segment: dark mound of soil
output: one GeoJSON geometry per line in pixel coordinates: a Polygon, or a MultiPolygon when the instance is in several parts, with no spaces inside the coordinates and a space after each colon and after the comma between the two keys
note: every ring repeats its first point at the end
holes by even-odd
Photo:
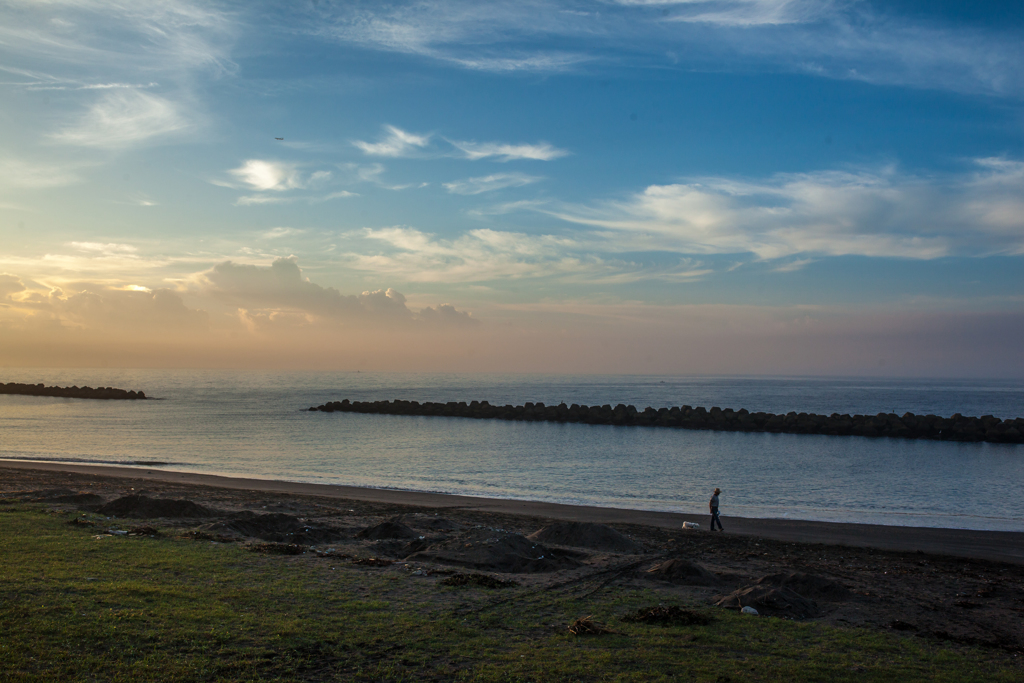
{"type": "Polygon", "coordinates": [[[370,540],[405,540],[418,539],[419,535],[416,531],[401,522],[391,521],[386,521],[379,524],[364,529],[357,534],[357,537],[370,540]]]}
{"type": "Polygon", "coordinates": [[[427,561],[501,573],[544,573],[577,568],[582,564],[567,553],[554,550],[539,543],[535,543],[518,534],[486,529],[475,529],[450,538],[423,551],[414,553],[406,559],[413,561],[427,561]]]}
{"type": "Polygon", "coordinates": [[[353,559],[351,563],[355,565],[365,566],[380,567],[389,566],[395,563],[394,561],[386,558],[368,557],[370,558],[363,558],[353,559]]]}
{"type": "Polygon", "coordinates": [[[820,576],[808,574],[801,572],[789,572],[769,575],[763,577],[757,581],[758,585],[790,589],[805,597],[830,601],[841,601],[850,597],[850,590],[845,586],[835,581],[820,576]]]}
{"type": "Polygon", "coordinates": [[[299,518],[283,513],[259,514],[247,511],[234,514],[231,519],[206,525],[202,530],[222,534],[231,534],[280,543],[311,545],[331,542],[343,537],[342,533],[335,529],[324,527],[317,527],[303,523],[299,518]]]}
{"type": "Polygon", "coordinates": [[[114,500],[98,509],[101,514],[121,517],[144,518],[195,518],[208,517],[214,515],[215,511],[186,500],[154,499],[139,495],[131,495],[114,500]]]}
{"type": "Polygon", "coordinates": [[[471,586],[476,586],[485,588],[496,589],[519,586],[518,582],[511,580],[506,580],[484,574],[475,573],[471,574],[456,573],[439,582],[439,585],[456,587],[471,586]]]}
{"type": "Polygon", "coordinates": [[[418,552],[428,550],[431,546],[431,542],[428,540],[418,538],[405,545],[401,552],[403,557],[418,552]]]}
{"type": "Polygon", "coordinates": [[[247,511],[234,514],[229,520],[216,522],[204,528],[211,531],[229,531],[239,535],[260,538],[268,534],[280,534],[299,531],[303,528],[303,524],[294,516],[282,513],[259,514],[247,511]]]}
{"type": "Polygon", "coordinates": [[[88,527],[94,527],[94,522],[88,520],[80,517],[76,517],[68,522],[68,524],[73,526],[88,527]]]}
{"type": "Polygon", "coordinates": [[[718,600],[715,604],[722,607],[740,609],[747,606],[754,607],[760,613],[772,616],[779,616],[797,618],[808,618],[817,615],[818,611],[816,603],[812,600],[803,596],[788,588],[779,588],[767,586],[755,585],[740,589],[718,600]]]}
{"type": "Polygon", "coordinates": [[[679,558],[673,558],[660,563],[645,572],[646,578],[661,580],[684,585],[714,586],[720,583],[718,577],[698,564],[679,558]]]}
{"type": "Polygon", "coordinates": [[[643,552],[643,547],[616,530],[603,524],[579,522],[555,522],[526,537],[532,541],[541,542],[556,545],[585,548],[609,552],[630,553],[638,553],[643,552]]]}
{"type": "Polygon", "coordinates": [[[625,622],[644,623],[664,625],[708,625],[714,621],[713,617],[705,613],[684,608],[675,605],[669,606],[658,605],[641,609],[626,615],[621,620],[625,622]]]}

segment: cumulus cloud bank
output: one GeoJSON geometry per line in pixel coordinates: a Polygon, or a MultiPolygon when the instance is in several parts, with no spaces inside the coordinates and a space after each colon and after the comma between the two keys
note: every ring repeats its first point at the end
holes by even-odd
{"type": "Polygon", "coordinates": [[[148,335],[153,333],[178,335],[206,329],[209,322],[207,312],[188,308],[178,293],[166,288],[152,290],[141,286],[114,286],[86,282],[72,283],[63,287],[47,287],[15,275],[3,274],[0,278],[0,307],[6,309],[3,322],[8,325],[18,327],[66,328],[87,331],[101,331],[107,334],[127,333],[148,335]]]}
{"type": "Polygon", "coordinates": [[[310,316],[336,322],[387,323],[415,323],[419,322],[472,324],[476,322],[468,313],[458,311],[448,305],[416,311],[407,308],[405,296],[392,289],[369,291],[356,295],[343,295],[336,288],[317,285],[304,276],[295,258],[278,258],[269,266],[241,264],[225,261],[196,276],[195,281],[203,291],[245,311],[247,315],[282,316],[291,315],[292,320],[313,321],[310,316]]]}

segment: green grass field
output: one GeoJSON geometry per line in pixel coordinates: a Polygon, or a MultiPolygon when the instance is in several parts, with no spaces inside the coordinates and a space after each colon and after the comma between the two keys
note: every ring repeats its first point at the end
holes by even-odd
{"type": "Polygon", "coordinates": [[[0,681],[209,681],[318,680],[393,681],[885,681],[1021,681],[1024,670],[1006,654],[863,629],[842,629],[770,618],[748,617],[703,606],[715,620],[706,626],[661,626],[621,621],[628,612],[659,602],[655,592],[611,586],[597,591],[449,588],[397,568],[362,567],[334,559],[259,555],[236,545],[182,539],[174,536],[92,538],[103,530],[68,526],[72,514],[49,512],[41,506],[16,505],[0,512],[0,681]],[[575,618],[587,615],[617,632],[609,635],[573,636],[566,628],[575,618]]]}

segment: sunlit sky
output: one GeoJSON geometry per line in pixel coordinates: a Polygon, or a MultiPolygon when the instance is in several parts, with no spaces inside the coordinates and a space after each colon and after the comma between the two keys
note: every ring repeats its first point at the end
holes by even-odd
{"type": "Polygon", "coordinates": [[[0,16],[0,365],[303,368],[407,370],[1024,377],[1024,3],[890,2],[770,0],[623,0],[544,2],[251,2],[7,0],[0,16]]]}

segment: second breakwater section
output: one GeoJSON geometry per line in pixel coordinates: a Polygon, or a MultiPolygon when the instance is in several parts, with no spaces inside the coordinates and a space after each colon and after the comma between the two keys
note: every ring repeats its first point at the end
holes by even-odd
{"type": "Polygon", "coordinates": [[[435,403],[399,400],[363,402],[345,399],[311,407],[309,411],[452,417],[628,426],[642,426],[705,430],[904,438],[952,441],[1024,444],[1024,418],[1003,420],[994,416],[968,417],[957,414],[950,416],[881,413],[869,415],[795,413],[778,414],[740,410],[683,406],[656,409],[649,407],[641,411],[630,405],[587,406],[578,404],[550,406],[540,403],[497,406],[484,401],[435,403]]]}

